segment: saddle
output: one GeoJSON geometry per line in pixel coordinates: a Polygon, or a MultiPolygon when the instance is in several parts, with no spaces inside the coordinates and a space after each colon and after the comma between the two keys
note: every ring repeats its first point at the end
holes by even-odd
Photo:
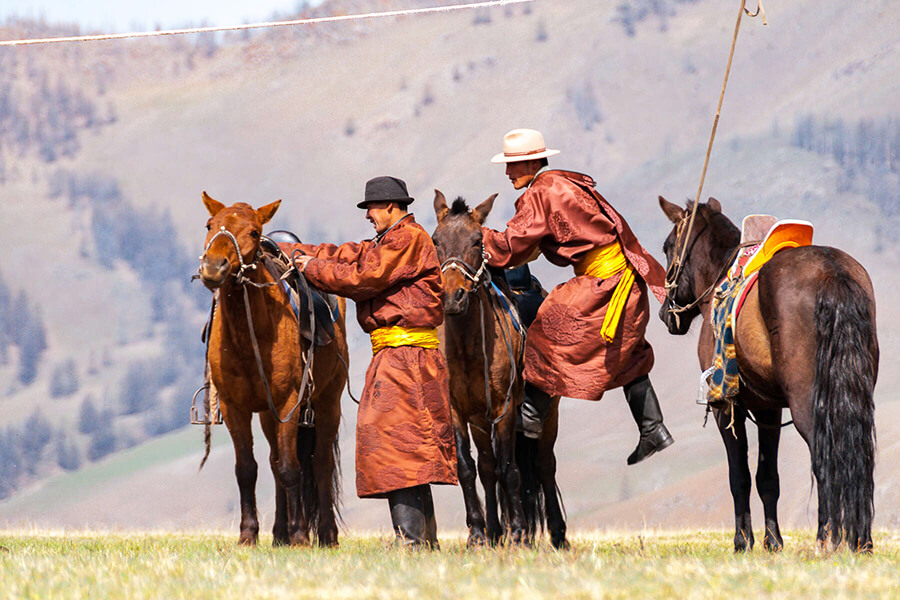
{"type": "MultiPolygon", "coordinates": [[[[261,239],[262,262],[270,273],[277,279],[288,296],[294,313],[297,318],[301,335],[308,341],[313,342],[318,346],[325,346],[335,338],[335,322],[339,317],[337,296],[328,294],[310,285],[294,271],[285,276],[292,266],[292,259],[285,254],[273,239],[265,236],[261,239]],[[314,337],[310,320],[309,297],[312,297],[315,333],[314,337]]],[[[292,235],[295,240],[299,239],[292,235]]]]}
{"type": "Polygon", "coordinates": [[[506,270],[498,269],[490,269],[492,277],[501,278],[506,282],[509,290],[509,298],[515,304],[522,325],[526,329],[532,324],[536,317],[538,310],[546,295],[539,280],[531,273],[529,268],[526,264],[515,268],[506,270]]]}
{"type": "Polygon", "coordinates": [[[721,407],[733,404],[740,388],[740,375],[737,365],[734,328],[745,300],[755,284],[760,270],[773,256],[784,249],[812,245],[813,225],[807,221],[791,220],[781,220],[769,215],[748,215],[742,222],[741,250],[728,271],[728,275],[716,289],[711,308],[711,321],[715,338],[714,364],[701,375],[701,396],[709,406],[721,407]]]}

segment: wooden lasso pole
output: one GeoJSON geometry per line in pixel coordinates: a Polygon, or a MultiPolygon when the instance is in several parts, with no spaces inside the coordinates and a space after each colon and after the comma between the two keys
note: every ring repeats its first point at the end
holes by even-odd
{"type": "Polygon", "coordinates": [[[676,242],[676,255],[674,275],[671,282],[667,282],[667,287],[676,286],[682,267],[700,200],[714,142],[734,55],[738,34],[744,13],[751,17],[762,16],[763,24],[767,25],[765,13],[761,0],[758,0],[756,13],[751,13],[746,7],[746,0],[741,0],[740,7],[735,27],[724,78],[719,98],[697,193],[692,209],[685,235],[676,242]]]}

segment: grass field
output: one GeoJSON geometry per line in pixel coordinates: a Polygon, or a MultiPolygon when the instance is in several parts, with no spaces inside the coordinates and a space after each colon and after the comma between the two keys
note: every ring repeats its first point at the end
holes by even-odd
{"type": "Polygon", "coordinates": [[[722,598],[832,598],[855,597],[890,598],[900,596],[900,532],[878,532],[873,556],[855,556],[845,551],[817,557],[813,532],[798,531],[785,534],[786,552],[773,556],[760,549],[745,555],[731,554],[731,533],[715,532],[581,534],[574,537],[572,550],[558,554],[545,543],[534,549],[467,550],[460,535],[442,537],[443,552],[409,552],[393,548],[387,536],[344,535],[341,547],[333,550],[272,548],[266,538],[257,549],[236,547],[232,534],[125,534],[0,532],[0,598],[413,598],[722,598]]]}

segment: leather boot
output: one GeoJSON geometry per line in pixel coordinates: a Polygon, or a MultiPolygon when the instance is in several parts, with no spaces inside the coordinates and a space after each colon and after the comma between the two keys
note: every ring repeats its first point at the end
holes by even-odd
{"type": "Polygon", "coordinates": [[[432,550],[440,550],[440,547],[437,536],[437,528],[435,511],[431,487],[427,484],[421,487],[425,488],[423,492],[424,502],[424,514],[426,521],[426,526],[425,537],[426,541],[432,550]]]}
{"type": "Polygon", "coordinates": [[[551,396],[530,383],[526,382],[524,390],[523,401],[519,408],[518,415],[517,427],[526,438],[539,439],[542,433],[543,424],[549,413],[551,402],[551,396]]]}
{"type": "Polygon", "coordinates": [[[625,395],[635,421],[639,428],[640,438],[636,448],[627,459],[627,465],[635,464],[673,444],[674,440],[664,425],[660,407],[649,377],[645,375],[624,386],[625,395]]]}
{"type": "Polygon", "coordinates": [[[404,547],[411,548],[417,548],[426,545],[427,519],[425,515],[424,499],[421,486],[416,486],[393,491],[388,493],[392,524],[397,537],[397,543],[404,547]]]}

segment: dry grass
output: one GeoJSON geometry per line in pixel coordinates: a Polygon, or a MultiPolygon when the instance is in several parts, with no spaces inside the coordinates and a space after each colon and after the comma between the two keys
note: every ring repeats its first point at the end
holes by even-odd
{"type": "Polygon", "coordinates": [[[266,538],[258,549],[236,547],[233,535],[219,534],[0,532],[0,598],[394,598],[602,598],[835,597],[896,597],[900,592],[900,533],[880,531],[876,536],[876,553],[871,556],[857,556],[844,552],[818,556],[811,531],[796,531],[785,535],[787,551],[775,556],[760,550],[744,555],[731,554],[731,533],[730,532],[596,533],[574,536],[572,551],[557,553],[544,543],[535,549],[466,550],[461,534],[442,537],[443,551],[413,553],[393,548],[386,536],[344,535],[341,548],[332,550],[271,548],[266,538]]]}

